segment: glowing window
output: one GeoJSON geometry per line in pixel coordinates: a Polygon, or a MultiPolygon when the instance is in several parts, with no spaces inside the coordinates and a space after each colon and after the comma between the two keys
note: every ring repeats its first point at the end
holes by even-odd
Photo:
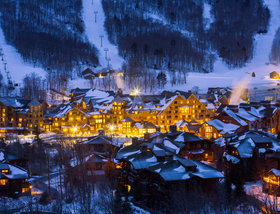
{"type": "Polygon", "coordinates": [[[0,179],[0,185],[6,185],[7,184],[7,180],[5,179],[0,179]]]}
{"type": "Polygon", "coordinates": [[[29,188],[22,188],[22,193],[28,192],[29,190],[29,188]]]}

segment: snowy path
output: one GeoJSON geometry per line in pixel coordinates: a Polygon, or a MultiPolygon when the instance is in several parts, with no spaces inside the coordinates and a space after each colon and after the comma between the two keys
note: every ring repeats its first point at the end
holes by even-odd
{"type": "Polygon", "coordinates": [[[101,0],[83,0],[83,18],[85,25],[85,33],[87,36],[90,42],[95,45],[99,52],[99,60],[102,67],[107,67],[108,63],[106,59],[106,55],[104,50],[107,48],[108,49],[107,53],[107,57],[108,59],[109,57],[111,66],[113,69],[117,69],[121,68],[123,61],[123,59],[119,56],[117,47],[115,45],[111,44],[109,40],[108,41],[108,36],[104,26],[105,18],[104,10],[103,9],[101,0]],[[99,36],[103,36],[102,41],[102,47],[101,44],[101,37],[99,36]],[[96,18],[96,23],[95,20],[95,14],[97,11],[96,18]]]}
{"type": "Polygon", "coordinates": [[[269,56],[271,49],[274,37],[278,28],[280,27],[280,6],[278,0],[265,0],[264,2],[268,7],[271,13],[268,32],[267,34],[259,34],[255,36],[254,55],[252,61],[247,64],[245,68],[230,70],[222,60],[220,59],[217,60],[214,65],[214,72],[207,74],[193,73],[189,73],[188,79],[187,86],[179,86],[190,89],[195,86],[199,86],[199,88],[204,90],[208,87],[220,87],[233,86],[237,82],[243,79],[247,76],[251,81],[248,87],[252,88],[256,87],[261,88],[275,87],[279,81],[274,80],[270,80],[268,77],[269,73],[273,71],[280,71],[279,67],[272,65],[266,65],[267,62],[269,62],[269,56]],[[255,72],[257,78],[252,79],[250,75],[253,72],[255,72]]]}
{"type": "MultiPolygon", "coordinates": [[[[12,80],[15,83],[21,83],[24,77],[28,74],[35,72],[41,77],[45,77],[46,73],[42,68],[35,67],[35,68],[31,65],[23,61],[23,60],[20,55],[17,51],[13,46],[7,44],[2,30],[1,25],[0,26],[0,48],[2,48],[2,51],[4,55],[4,59],[7,63],[7,68],[9,69],[12,80]]],[[[6,83],[7,81],[7,77],[5,73],[4,72],[4,67],[2,57],[0,59],[0,71],[3,76],[4,79],[6,83]]]]}

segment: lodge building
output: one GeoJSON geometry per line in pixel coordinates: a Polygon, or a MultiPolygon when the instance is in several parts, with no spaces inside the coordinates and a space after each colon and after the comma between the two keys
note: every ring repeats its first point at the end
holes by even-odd
{"type": "Polygon", "coordinates": [[[71,91],[71,99],[56,107],[47,108],[48,106],[45,101],[31,100],[24,100],[19,98],[5,97],[0,98],[0,132],[3,135],[10,132],[15,133],[34,133],[37,129],[41,132],[53,132],[63,134],[69,136],[92,136],[96,135],[101,131],[106,135],[111,137],[115,136],[128,137],[142,137],[147,133],[153,133],[157,131],[166,132],[170,132],[170,125],[176,125],[178,130],[189,132],[207,139],[215,139],[227,134],[237,133],[248,130],[256,130],[261,129],[273,133],[279,133],[280,129],[280,111],[278,107],[269,103],[257,103],[234,105],[221,104],[220,97],[226,95],[228,98],[230,93],[227,89],[223,94],[221,90],[211,89],[208,94],[195,94],[191,92],[177,91],[173,92],[165,91],[157,95],[137,95],[123,94],[121,90],[117,92],[94,89],[80,89],[78,88],[71,91]]]}

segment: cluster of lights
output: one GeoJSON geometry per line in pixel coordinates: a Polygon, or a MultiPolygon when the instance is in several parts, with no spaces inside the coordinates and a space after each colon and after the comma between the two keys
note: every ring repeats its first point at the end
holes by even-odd
{"type": "Polygon", "coordinates": [[[280,185],[280,182],[278,181],[276,181],[272,179],[269,177],[264,177],[263,180],[267,183],[273,184],[276,185],[280,185]]]}
{"type": "Polygon", "coordinates": [[[136,88],[130,92],[130,95],[134,95],[137,96],[141,94],[141,93],[140,89],[136,88]]]}

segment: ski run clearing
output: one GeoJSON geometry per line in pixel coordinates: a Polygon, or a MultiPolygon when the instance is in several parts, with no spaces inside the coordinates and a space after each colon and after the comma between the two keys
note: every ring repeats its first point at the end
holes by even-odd
{"type": "MultiPolygon", "coordinates": [[[[280,70],[278,66],[269,63],[269,57],[274,37],[278,28],[280,27],[280,6],[278,0],[265,0],[264,2],[268,7],[271,13],[271,17],[267,34],[259,34],[255,36],[254,57],[244,68],[230,70],[223,62],[222,59],[218,58],[214,65],[214,72],[206,74],[204,73],[196,73],[192,72],[188,73],[186,84],[176,85],[167,84],[165,88],[167,90],[189,90],[196,86],[203,92],[209,87],[232,87],[245,78],[248,79],[246,87],[252,88],[257,88],[260,90],[276,87],[280,81],[276,80],[272,80],[268,77],[270,72],[275,71],[279,72],[280,70]],[[255,78],[251,77],[252,72],[255,72],[256,76],[255,78]]],[[[117,47],[110,42],[104,25],[105,20],[105,16],[101,0],[83,0],[83,18],[85,25],[85,34],[89,40],[98,50],[98,57],[100,61],[100,67],[108,67],[108,60],[106,60],[106,51],[110,67],[114,69],[120,69],[124,61],[122,57],[119,56],[117,47]],[[102,48],[101,45],[101,37],[102,39],[102,48]]],[[[0,46],[3,50],[4,56],[13,82],[17,83],[21,83],[24,77],[28,74],[35,72],[45,78],[46,72],[41,68],[35,67],[32,65],[25,63],[15,48],[8,44],[5,39],[2,29],[0,29],[0,46]]],[[[69,88],[82,87],[89,87],[89,82],[82,79],[71,80],[69,84],[69,88]]],[[[210,16],[211,6],[207,4],[208,5],[204,5],[204,17],[208,28],[214,18],[210,16]]],[[[7,79],[2,60],[0,64],[0,70],[6,82],[7,79]]],[[[157,19],[156,15],[154,18],[157,19]]]]}

